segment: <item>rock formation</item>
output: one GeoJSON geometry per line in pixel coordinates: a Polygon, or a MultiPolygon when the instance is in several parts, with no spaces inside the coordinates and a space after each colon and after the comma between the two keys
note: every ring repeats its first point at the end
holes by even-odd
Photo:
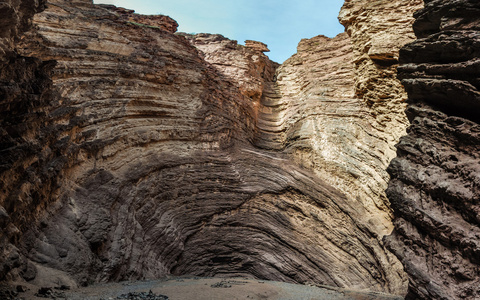
{"type": "MultiPolygon", "coordinates": [[[[391,212],[384,191],[387,186],[388,175],[386,169],[390,161],[395,156],[394,146],[400,136],[404,132],[408,122],[403,110],[405,106],[402,102],[406,96],[396,76],[396,65],[391,57],[398,59],[398,53],[401,46],[414,37],[412,30],[407,27],[413,22],[413,13],[422,3],[418,1],[413,5],[401,8],[402,14],[409,9],[409,16],[398,15],[399,23],[392,22],[387,32],[392,39],[400,36],[403,43],[383,49],[384,60],[379,56],[372,59],[360,51],[352,52],[352,42],[347,34],[342,34],[333,39],[321,36],[301,41],[296,54],[277,69],[274,81],[270,74],[272,69],[260,53],[252,55],[248,50],[221,36],[200,34],[188,38],[200,50],[207,61],[211,63],[226,77],[237,83],[245,95],[250,96],[258,108],[257,129],[254,145],[265,150],[285,153],[290,159],[304,168],[313,171],[318,178],[341,190],[367,223],[366,228],[373,236],[370,247],[382,268],[389,268],[391,272],[385,273],[385,280],[395,286],[394,290],[401,291],[405,289],[406,279],[403,275],[402,268],[391,254],[384,250],[381,238],[392,231],[391,212]],[[375,77],[377,89],[383,93],[364,95],[356,89],[355,80],[374,80],[370,77],[375,77]],[[370,67],[367,72],[351,62],[367,60],[370,67]],[[398,89],[397,93],[391,89],[393,85],[398,89]],[[404,37],[410,31],[411,38],[404,37]],[[394,111],[387,108],[398,106],[394,111]],[[372,76],[372,69],[378,70],[372,76]]],[[[344,6],[344,15],[353,14],[361,5],[357,3],[358,7],[344,6]]],[[[348,29],[369,19],[344,21],[348,29]]],[[[377,5],[369,9],[371,15],[387,9],[377,5]]],[[[343,257],[334,264],[341,264],[349,258],[343,257]]],[[[373,40],[368,35],[359,44],[373,40]]],[[[385,41],[381,39],[375,42],[379,45],[385,41]]]]}
{"type": "Polygon", "coordinates": [[[106,5],[100,4],[99,6],[106,8],[115,12],[115,18],[130,23],[134,25],[141,26],[157,28],[173,33],[177,32],[178,23],[174,20],[167,16],[161,15],[146,15],[136,14],[134,10],[130,10],[112,5],[106,5]]]}
{"type": "Polygon", "coordinates": [[[270,61],[268,57],[262,53],[267,49],[266,45],[262,43],[248,40],[245,46],[238,45],[237,41],[228,39],[221,35],[217,34],[202,34],[190,35],[181,33],[200,51],[200,55],[209,63],[213,65],[227,80],[235,84],[242,94],[251,99],[252,108],[258,106],[261,97],[265,88],[265,82],[272,82],[278,64],[270,61]]]}
{"type": "Polygon", "coordinates": [[[264,52],[268,52],[270,51],[267,46],[267,45],[261,42],[257,41],[250,40],[246,40],[245,43],[245,47],[250,48],[257,51],[264,52]]]}
{"type": "MultiPolygon", "coordinates": [[[[408,281],[398,258],[403,261],[410,276],[411,294],[419,285],[415,274],[403,255],[412,243],[401,244],[399,225],[409,218],[400,216],[395,233],[388,241],[390,251],[385,248],[383,237],[391,233],[393,213],[385,193],[389,177],[386,170],[395,153],[395,146],[409,123],[404,112],[406,95],[396,74],[400,47],[413,40],[413,12],[422,6],[422,1],[346,1],[339,18],[348,31],[332,39],[322,36],[301,40],[297,53],[280,66],[263,54],[269,49],[261,42],[247,41],[245,47],[220,35],[175,33],[178,24],[166,16],[145,16],[109,5],[93,5],[91,0],[50,0],[47,9],[33,18],[34,28],[18,39],[36,10],[27,0],[23,5],[11,4],[0,13],[19,20],[2,33],[2,66],[0,70],[1,116],[0,182],[1,280],[19,277],[39,285],[46,281],[71,285],[131,279],[157,278],[169,275],[244,276],[298,283],[312,283],[405,295],[408,281]]],[[[438,76],[456,69],[436,65],[431,68],[432,81],[421,81],[417,64],[406,64],[402,69],[409,92],[444,84],[438,76]]],[[[400,199],[395,197],[395,185],[404,182],[396,168],[402,156],[390,167],[395,179],[388,191],[398,215],[404,214],[400,199]]],[[[417,21],[417,30],[430,34],[434,29],[428,22],[444,22],[442,17],[417,21]]],[[[421,106],[409,108],[409,116],[433,104],[422,99],[426,96],[417,92],[421,106]]],[[[475,22],[460,22],[441,25],[475,29],[475,22]]],[[[458,77],[449,91],[466,86],[465,77],[458,77]]],[[[474,134],[467,134],[472,140],[461,153],[472,156],[474,134]]],[[[449,107],[448,97],[438,97],[440,107],[449,107]]],[[[455,106],[464,118],[470,110],[455,106]]],[[[465,65],[475,71],[476,60],[465,65]]],[[[437,17],[445,13],[445,9],[434,10],[437,17]]],[[[479,85],[475,79],[468,80],[471,86],[479,85]]],[[[421,53],[408,47],[405,53],[421,53]]],[[[474,170],[461,176],[476,176],[474,170]]]]}
{"type": "Polygon", "coordinates": [[[46,122],[42,118],[51,110],[50,106],[54,106],[56,101],[55,96],[52,92],[52,83],[49,76],[54,64],[50,62],[44,62],[36,58],[20,56],[15,50],[15,45],[20,34],[29,29],[33,15],[43,9],[44,1],[3,1],[0,5],[1,24],[0,47],[0,170],[1,177],[0,184],[0,278],[5,279],[5,275],[13,269],[21,267],[28,278],[32,274],[27,268],[26,260],[19,252],[15,245],[37,213],[36,209],[31,206],[33,201],[37,205],[47,205],[47,203],[39,204],[38,198],[46,193],[50,194],[55,181],[52,176],[55,171],[46,170],[52,156],[47,154],[35,162],[31,160],[41,148],[52,145],[55,141],[55,133],[44,130],[40,128],[46,122]],[[30,179],[30,187],[25,187],[33,192],[37,199],[30,199],[18,197],[22,190],[11,191],[26,178],[30,179]],[[37,179],[42,172],[43,181],[37,179]]]}
{"type": "MultiPolygon", "coordinates": [[[[39,208],[38,225],[26,230],[18,244],[29,260],[29,266],[40,274],[60,270],[59,279],[64,281],[66,275],[81,284],[97,281],[150,278],[174,274],[190,274],[202,276],[239,275],[293,282],[313,282],[336,286],[404,293],[406,281],[400,266],[382,247],[380,225],[363,217],[365,208],[328,184],[311,169],[300,166],[286,150],[269,146],[270,140],[283,140],[283,131],[275,137],[264,128],[269,121],[267,104],[275,99],[274,65],[259,49],[240,46],[219,36],[194,37],[199,50],[190,45],[184,37],[155,27],[138,24],[112,7],[94,6],[88,1],[67,2],[58,0],[49,3],[49,8],[34,19],[37,28],[26,35],[18,47],[23,55],[57,62],[51,80],[61,99],[60,112],[70,112],[71,116],[54,122],[65,152],[68,162],[54,169],[60,182],[48,197],[50,205],[39,208]],[[222,60],[233,64],[230,69],[222,60]]],[[[35,191],[27,178],[24,185],[12,185],[11,192],[26,198],[35,191]]],[[[43,206],[47,199],[38,199],[43,206]]],[[[41,149],[50,154],[51,148],[41,149]]],[[[13,220],[16,216],[7,210],[13,220]]]]}
{"type": "Polygon", "coordinates": [[[402,261],[410,279],[408,299],[480,299],[480,155],[480,120],[479,116],[480,92],[479,72],[480,42],[480,3],[476,1],[435,0],[426,2],[426,7],[415,14],[416,20],[414,27],[418,39],[401,50],[399,75],[408,93],[409,103],[407,114],[411,123],[407,136],[402,138],[398,146],[398,156],[388,168],[392,178],[387,191],[395,212],[395,232],[388,239],[389,246],[402,261]]]}

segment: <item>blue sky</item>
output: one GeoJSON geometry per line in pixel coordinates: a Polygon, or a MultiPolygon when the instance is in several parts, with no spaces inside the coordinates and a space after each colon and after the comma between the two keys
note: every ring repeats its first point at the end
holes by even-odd
{"type": "Polygon", "coordinates": [[[320,34],[332,37],[345,30],[339,23],[337,17],[344,0],[194,0],[95,0],[95,3],[104,3],[132,9],[141,14],[162,14],[170,16],[179,23],[179,31],[190,33],[219,33],[242,44],[248,39],[261,41],[267,44],[271,52],[266,53],[272,60],[281,63],[295,53],[298,42],[303,38],[310,38],[320,34]]]}

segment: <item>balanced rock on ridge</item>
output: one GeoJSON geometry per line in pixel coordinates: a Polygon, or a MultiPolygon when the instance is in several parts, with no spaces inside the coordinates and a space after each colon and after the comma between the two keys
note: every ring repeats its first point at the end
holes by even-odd
{"type": "Polygon", "coordinates": [[[245,43],[245,47],[253,49],[260,52],[268,52],[270,51],[265,43],[264,43],[257,41],[250,40],[246,40],[245,43]]]}

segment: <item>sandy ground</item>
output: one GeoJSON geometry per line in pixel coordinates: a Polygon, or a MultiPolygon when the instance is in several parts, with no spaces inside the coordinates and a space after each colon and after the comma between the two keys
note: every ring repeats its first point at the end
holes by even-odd
{"type": "MultiPolygon", "coordinates": [[[[284,300],[345,300],[349,299],[360,300],[402,300],[402,297],[370,292],[363,292],[318,286],[301,285],[285,283],[242,278],[231,278],[227,279],[217,278],[197,278],[178,277],[162,280],[100,284],[93,286],[66,291],[62,291],[65,296],[57,299],[82,300],[116,299],[120,295],[132,292],[147,292],[151,291],[157,294],[168,296],[169,300],[250,300],[261,299],[284,300]]],[[[33,296],[37,290],[31,286],[28,291],[18,295],[19,299],[46,299],[33,296]]]]}

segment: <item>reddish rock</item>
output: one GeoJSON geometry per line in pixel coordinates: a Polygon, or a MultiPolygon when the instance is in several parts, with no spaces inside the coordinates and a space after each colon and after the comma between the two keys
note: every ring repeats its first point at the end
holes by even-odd
{"type": "Polygon", "coordinates": [[[155,28],[159,28],[163,30],[167,31],[171,33],[175,33],[178,27],[178,23],[170,17],[163,15],[146,15],[136,14],[134,10],[130,10],[112,5],[98,5],[114,12],[118,15],[119,19],[130,23],[135,25],[142,26],[149,26],[155,28]]]}
{"type": "Polygon", "coordinates": [[[245,43],[245,47],[250,48],[257,51],[262,52],[270,52],[266,44],[262,43],[262,42],[250,40],[246,40],[245,43]]]}

